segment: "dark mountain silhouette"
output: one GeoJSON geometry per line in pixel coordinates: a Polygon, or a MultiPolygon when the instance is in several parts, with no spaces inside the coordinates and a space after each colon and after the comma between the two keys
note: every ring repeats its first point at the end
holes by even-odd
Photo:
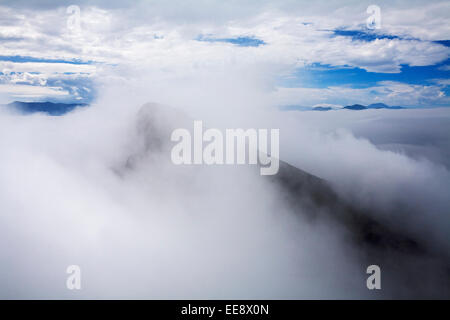
{"type": "Polygon", "coordinates": [[[371,109],[403,109],[403,107],[399,106],[389,106],[383,103],[374,103],[376,104],[371,104],[366,108],[371,109]]]}
{"type": "Polygon", "coordinates": [[[355,110],[362,110],[369,109],[366,106],[358,104],[353,104],[355,105],[352,105],[344,107],[344,109],[355,110]]]}
{"type": "Polygon", "coordinates": [[[319,107],[314,107],[313,110],[316,111],[328,111],[333,109],[331,107],[327,107],[317,106],[319,107]]]}
{"type": "Polygon", "coordinates": [[[87,106],[87,104],[81,103],[70,104],[64,103],[40,102],[25,102],[15,101],[4,106],[8,108],[27,114],[39,112],[47,113],[47,114],[56,116],[64,114],[73,110],[78,107],[82,107],[87,106]]]}
{"type": "Polygon", "coordinates": [[[344,107],[343,109],[353,110],[357,110],[376,109],[403,109],[403,107],[397,106],[389,106],[383,103],[374,103],[376,104],[371,104],[367,106],[362,105],[360,104],[356,104],[344,107]]]}
{"type": "Polygon", "coordinates": [[[374,104],[370,104],[370,105],[366,107],[370,109],[375,109],[390,108],[389,106],[383,103],[376,103],[374,104]]]}

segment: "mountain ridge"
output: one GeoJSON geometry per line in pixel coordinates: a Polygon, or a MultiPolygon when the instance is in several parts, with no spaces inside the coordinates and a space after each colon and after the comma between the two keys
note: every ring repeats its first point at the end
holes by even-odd
{"type": "Polygon", "coordinates": [[[373,103],[375,104],[370,104],[366,106],[359,104],[355,104],[346,106],[341,109],[354,110],[358,110],[377,109],[404,109],[404,107],[398,106],[390,106],[383,103],[373,103]]]}

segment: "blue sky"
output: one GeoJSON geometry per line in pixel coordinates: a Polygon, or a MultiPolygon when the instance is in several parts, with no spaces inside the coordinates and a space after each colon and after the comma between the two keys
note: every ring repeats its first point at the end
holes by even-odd
{"type": "MultiPolygon", "coordinates": [[[[450,58],[441,62],[432,65],[424,66],[419,66],[401,65],[400,71],[394,73],[370,72],[362,68],[347,66],[337,66],[323,65],[319,63],[314,63],[298,69],[287,77],[280,77],[279,82],[280,86],[293,88],[297,87],[312,88],[345,87],[358,89],[374,87],[381,83],[392,82],[423,86],[439,86],[441,90],[446,96],[450,96],[450,83],[445,79],[450,79],[450,58]]],[[[436,101],[433,106],[449,106],[447,101],[436,101]]],[[[352,102],[345,99],[340,99],[332,103],[340,103],[349,104],[352,102]]],[[[406,105],[412,107],[420,107],[420,104],[406,105]]],[[[372,38],[368,41],[375,41],[378,37],[372,38]]],[[[444,44],[448,47],[448,42],[444,44]]],[[[357,34],[362,35],[362,32],[357,34]]]]}
{"type": "Polygon", "coordinates": [[[450,7],[447,1],[417,1],[413,5],[407,1],[396,2],[380,1],[381,28],[371,30],[366,27],[368,3],[347,1],[337,3],[319,2],[315,5],[300,1],[260,2],[243,1],[240,5],[213,1],[200,8],[169,6],[159,1],[149,4],[127,1],[111,4],[105,1],[88,3],[81,2],[78,28],[73,28],[73,17],[66,10],[71,3],[46,1],[43,7],[36,3],[5,1],[0,6],[0,102],[21,101],[55,101],[89,103],[95,100],[102,85],[110,81],[128,81],[138,74],[146,72],[172,73],[174,78],[190,77],[190,73],[215,72],[222,67],[248,69],[255,73],[266,72],[268,99],[275,105],[297,105],[308,107],[320,104],[340,105],[357,103],[366,104],[377,102],[415,107],[449,106],[450,35],[447,12],[450,7]]]}
{"type": "MultiPolygon", "coordinates": [[[[279,86],[293,88],[299,87],[308,88],[318,88],[341,87],[358,89],[375,87],[381,83],[392,82],[422,86],[431,86],[439,84],[442,92],[448,97],[450,94],[450,83],[444,80],[450,79],[450,59],[446,59],[436,63],[424,66],[413,66],[406,64],[401,64],[400,69],[396,72],[371,72],[362,68],[345,65],[333,65],[317,63],[313,63],[297,69],[292,73],[278,79],[279,86]]],[[[363,28],[360,30],[327,30],[332,33],[329,37],[337,37],[337,36],[350,38],[352,41],[369,43],[382,39],[402,39],[403,37],[376,32],[363,28]]],[[[446,40],[430,41],[431,42],[446,47],[450,47],[450,41],[446,40]]],[[[344,98],[331,102],[336,103],[350,104],[352,102],[344,98]]],[[[437,101],[433,106],[448,106],[448,100],[441,102],[437,101]]],[[[419,39],[407,38],[406,40],[422,41],[419,39]]],[[[420,107],[419,103],[408,107],[420,107]]],[[[298,106],[301,108],[305,106],[298,106]]]]}
{"type": "Polygon", "coordinates": [[[450,69],[445,69],[446,66],[450,66],[450,60],[445,61],[431,66],[414,66],[402,65],[400,73],[385,73],[369,72],[363,69],[343,66],[334,67],[329,65],[313,64],[299,69],[294,73],[294,77],[289,77],[280,80],[283,86],[290,87],[300,86],[304,87],[325,88],[331,86],[349,86],[353,88],[366,88],[375,85],[381,81],[396,81],[410,84],[431,85],[435,79],[450,79],[450,69]]]}
{"type": "Polygon", "coordinates": [[[76,58],[72,59],[73,60],[55,59],[41,58],[25,56],[16,55],[14,56],[0,56],[0,61],[7,61],[21,63],[33,62],[48,63],[58,63],[73,64],[77,65],[86,64],[91,64],[94,62],[90,61],[82,61],[76,58]]]}

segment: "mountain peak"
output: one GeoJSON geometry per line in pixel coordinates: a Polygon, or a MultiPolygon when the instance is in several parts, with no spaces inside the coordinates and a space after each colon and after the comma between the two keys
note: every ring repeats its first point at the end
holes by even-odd
{"type": "Polygon", "coordinates": [[[355,105],[352,105],[344,107],[344,109],[355,110],[360,110],[369,109],[366,106],[358,104],[353,104],[355,105]]]}

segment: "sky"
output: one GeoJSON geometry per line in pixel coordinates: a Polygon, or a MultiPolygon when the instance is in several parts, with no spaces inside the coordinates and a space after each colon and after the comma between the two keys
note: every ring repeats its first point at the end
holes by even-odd
{"type": "Polygon", "coordinates": [[[106,83],[136,80],[145,72],[161,72],[169,78],[189,77],[202,72],[220,72],[225,68],[232,68],[244,73],[250,64],[264,75],[267,99],[275,107],[289,106],[310,107],[319,105],[340,106],[357,103],[365,105],[378,102],[409,107],[449,107],[450,64],[449,55],[450,26],[448,15],[450,8],[448,1],[379,1],[375,3],[365,1],[320,1],[314,4],[303,1],[205,1],[200,5],[194,1],[171,1],[170,5],[160,1],[4,1],[0,3],[0,103],[19,101],[40,101],[93,103],[98,97],[98,90],[106,83]],[[371,15],[366,9],[374,4],[380,8],[379,28],[373,29],[366,21],[371,15]]]}

